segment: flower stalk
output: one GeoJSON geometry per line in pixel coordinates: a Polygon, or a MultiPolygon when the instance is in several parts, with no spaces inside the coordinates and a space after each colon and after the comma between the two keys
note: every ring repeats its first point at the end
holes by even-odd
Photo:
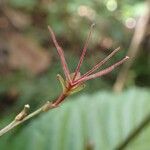
{"type": "Polygon", "coordinates": [[[98,63],[92,68],[87,72],[85,74],[81,75],[80,70],[82,64],[85,56],[90,38],[92,33],[92,28],[94,27],[94,23],[93,25],[91,25],[90,31],[87,38],[82,51],[80,58],[74,73],[70,73],[64,54],[64,51],[58,43],[56,39],[55,35],[51,27],[49,25],[48,27],[51,37],[59,55],[62,67],[65,76],[65,80],[61,75],[57,75],[57,79],[60,81],[62,88],[62,92],[58,98],[52,102],[46,102],[45,104],[35,111],[29,114],[28,113],[30,107],[28,104],[24,106],[24,108],[15,118],[12,122],[2,129],[0,131],[0,136],[4,135],[6,133],[10,130],[27,120],[43,112],[46,112],[52,109],[56,108],[69,96],[75,93],[80,91],[85,87],[85,83],[86,81],[100,77],[109,73],[114,69],[125,62],[129,57],[127,56],[109,67],[100,71],[96,72],[100,67],[104,64],[119,51],[120,48],[115,49],[112,53],[111,53],[103,60],[98,63]]]}

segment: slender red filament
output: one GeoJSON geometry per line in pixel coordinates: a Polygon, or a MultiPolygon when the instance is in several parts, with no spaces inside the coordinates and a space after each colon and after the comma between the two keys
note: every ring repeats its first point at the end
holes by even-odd
{"type": "MultiPolygon", "coordinates": [[[[119,47],[116,49],[111,53],[104,59],[97,64],[90,70],[88,72],[81,76],[81,78],[85,78],[84,77],[88,76],[94,72],[104,64],[113,56],[120,50],[120,47],[119,47]]],[[[77,79],[76,81],[78,81],[77,79]]]]}
{"type": "Polygon", "coordinates": [[[83,49],[82,52],[81,56],[78,63],[77,67],[75,71],[75,76],[74,74],[73,81],[74,81],[79,71],[83,61],[84,57],[86,53],[89,41],[92,33],[92,29],[94,26],[94,24],[92,24],[90,28],[90,31],[87,38],[83,49]]]}
{"type": "Polygon", "coordinates": [[[100,77],[107,74],[117,67],[123,63],[128,59],[130,58],[127,56],[121,60],[120,61],[105,69],[94,74],[87,76],[83,78],[82,77],[77,81],[73,84],[76,84],[81,83],[86,81],[92,79],[99,77],[100,77]]]}
{"type": "Polygon", "coordinates": [[[55,43],[55,47],[56,47],[61,60],[62,68],[63,66],[64,73],[66,77],[69,81],[71,84],[72,82],[70,75],[70,74],[66,61],[63,50],[59,45],[57,41],[54,33],[50,26],[48,26],[49,31],[51,35],[54,45],[55,43]]]}

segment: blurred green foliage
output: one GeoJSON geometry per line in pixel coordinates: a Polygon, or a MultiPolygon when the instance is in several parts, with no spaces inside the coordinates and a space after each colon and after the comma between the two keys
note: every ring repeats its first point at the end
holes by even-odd
{"type": "MultiPolygon", "coordinates": [[[[51,111],[30,122],[24,129],[18,130],[14,133],[9,133],[1,138],[0,143],[0,148],[2,149],[9,150],[10,148],[14,150],[54,150],[87,150],[89,146],[94,150],[110,150],[115,149],[116,146],[125,139],[130,132],[141,123],[142,119],[149,114],[150,106],[149,100],[150,96],[149,90],[132,88],[132,89],[126,91],[121,94],[115,94],[111,92],[101,92],[90,95],[86,94],[76,97],[74,100],[67,102],[59,108],[51,111]]],[[[127,147],[127,149],[138,150],[145,150],[149,149],[150,128],[149,127],[127,147]]]]}

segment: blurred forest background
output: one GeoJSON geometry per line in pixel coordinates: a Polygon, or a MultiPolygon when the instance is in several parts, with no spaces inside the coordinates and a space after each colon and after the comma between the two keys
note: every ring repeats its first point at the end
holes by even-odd
{"type": "MultiPolygon", "coordinates": [[[[150,10],[150,6],[149,1],[137,0],[126,0],[122,1],[116,0],[71,0],[54,0],[0,0],[0,126],[1,128],[8,124],[22,108],[25,104],[29,103],[32,111],[39,107],[47,100],[53,100],[59,95],[61,88],[56,78],[57,73],[62,74],[59,58],[47,28],[48,24],[52,27],[60,44],[63,48],[70,69],[73,71],[77,65],[89,28],[92,23],[96,23],[84,62],[81,69],[81,73],[85,72],[109,54],[116,48],[120,46],[122,50],[117,54],[108,62],[106,67],[127,55],[129,55],[131,59],[126,63],[104,77],[88,82],[85,89],[79,93],[72,96],[59,108],[31,120],[0,138],[0,149],[5,150],[9,149],[16,150],[98,150],[111,150],[124,141],[133,130],[141,124],[144,119],[150,116],[150,10]]],[[[149,150],[150,128],[148,125],[145,132],[140,133],[131,144],[126,148],[132,150],[149,150]]]]}

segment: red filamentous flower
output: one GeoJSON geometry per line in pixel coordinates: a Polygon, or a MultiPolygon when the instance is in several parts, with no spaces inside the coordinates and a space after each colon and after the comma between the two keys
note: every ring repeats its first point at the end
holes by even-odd
{"type": "Polygon", "coordinates": [[[59,79],[61,83],[63,88],[63,92],[62,94],[54,104],[55,105],[57,105],[61,103],[65,98],[66,97],[71,94],[79,91],[84,88],[84,83],[89,80],[105,75],[112,71],[112,70],[126,61],[129,57],[127,56],[122,59],[109,67],[103,70],[99,71],[95,73],[96,70],[98,69],[109,60],[112,56],[118,52],[120,48],[115,49],[112,53],[111,53],[104,59],[98,63],[90,70],[84,74],[82,76],[80,73],[80,68],[82,64],[84,57],[86,53],[89,41],[92,33],[92,29],[94,25],[91,25],[90,31],[83,48],[82,53],[75,71],[74,73],[70,73],[67,63],[65,58],[63,49],[61,48],[57,41],[54,33],[50,26],[48,26],[49,31],[51,35],[52,39],[54,43],[60,58],[62,67],[63,69],[66,80],[65,80],[59,75],[58,74],[58,79],[59,79]]]}

